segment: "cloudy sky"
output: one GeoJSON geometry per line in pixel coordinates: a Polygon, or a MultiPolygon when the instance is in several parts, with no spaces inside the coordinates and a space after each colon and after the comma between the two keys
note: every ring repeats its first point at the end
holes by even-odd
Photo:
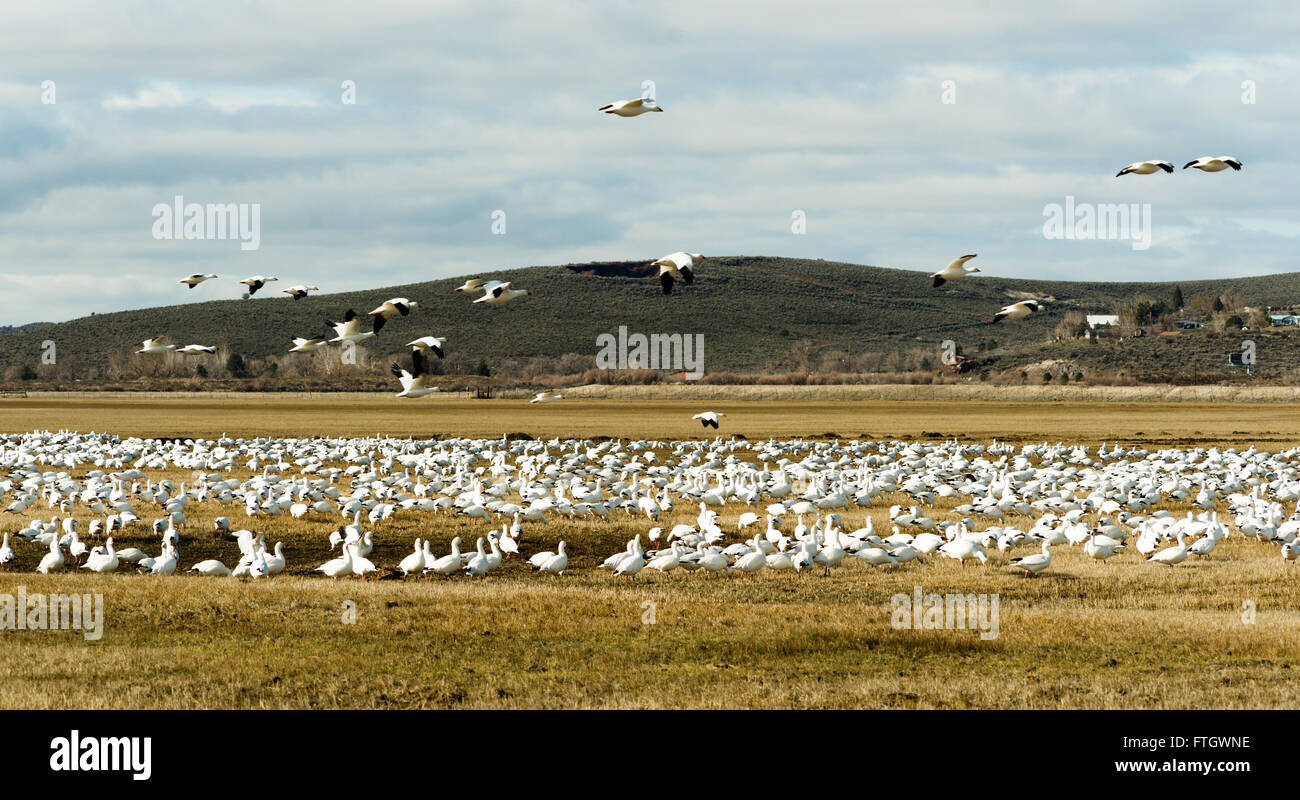
{"type": "Polygon", "coordinates": [[[1300,12],[1292,3],[1119,2],[802,2],[391,2],[76,2],[5,0],[0,18],[0,324],[63,320],[91,313],[240,295],[235,279],[259,273],[339,291],[524,266],[655,257],[680,248],[712,255],[784,255],[933,271],[962,253],[976,253],[986,275],[1105,280],[1206,278],[1294,271],[1300,232],[1300,173],[1291,154],[1300,124],[1300,12]],[[260,204],[260,247],[244,251],[237,241],[155,240],[153,208],[178,196],[188,203],[260,204]],[[1076,204],[1137,203],[1151,207],[1151,246],[1140,251],[1127,240],[1046,239],[1044,209],[1070,196],[1076,204]],[[665,112],[627,119],[598,114],[597,106],[642,95],[648,80],[665,112]],[[1204,155],[1235,155],[1245,170],[1207,175],[1181,166],[1204,155]],[[1113,177],[1129,161],[1174,161],[1175,174],[1113,177]],[[223,276],[191,292],[174,281],[196,270],[223,276]],[[505,235],[492,233],[496,210],[505,212],[505,235]],[[806,233],[791,231],[794,212],[804,213],[806,233]]]}

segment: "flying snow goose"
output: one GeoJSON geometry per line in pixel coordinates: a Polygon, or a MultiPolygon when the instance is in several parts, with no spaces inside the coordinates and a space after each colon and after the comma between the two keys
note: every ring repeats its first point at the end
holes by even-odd
{"type": "Polygon", "coordinates": [[[947,281],[953,280],[981,271],[977,268],[966,269],[964,265],[968,261],[977,257],[976,253],[962,256],[952,261],[942,270],[929,276],[933,279],[933,287],[937,288],[947,281]]]}
{"type": "Polygon", "coordinates": [[[727,415],[722,412],[707,411],[699,414],[693,415],[692,419],[701,421],[702,427],[706,428],[711,427],[715,429],[719,427],[720,418],[727,415]]]}
{"type": "Polygon", "coordinates": [[[185,284],[189,289],[193,289],[200,284],[208,280],[220,277],[215,274],[205,274],[195,273],[178,280],[178,283],[185,284]]]}
{"type": "Polygon", "coordinates": [[[175,350],[176,352],[185,355],[215,354],[216,348],[212,346],[206,346],[195,344],[191,344],[175,350]]]}
{"type": "Polygon", "coordinates": [[[694,277],[693,272],[695,261],[702,261],[706,260],[702,254],[679,251],[665,256],[651,263],[651,266],[659,266],[659,278],[665,295],[670,294],[675,281],[679,279],[687,285],[693,284],[694,277]]]}
{"type": "Polygon", "coordinates": [[[557,401],[563,399],[563,395],[544,391],[542,392],[538,392],[529,402],[530,404],[541,403],[548,403],[557,401]]]}
{"type": "Polygon", "coordinates": [[[247,296],[250,297],[263,287],[267,283],[279,280],[277,277],[269,277],[258,275],[243,279],[237,283],[249,286],[247,296]]]}
{"type": "Polygon", "coordinates": [[[154,337],[156,338],[147,339],[142,342],[142,348],[136,352],[147,354],[154,354],[174,351],[177,347],[168,336],[154,337]]]}
{"type": "Polygon", "coordinates": [[[634,100],[618,101],[601,106],[598,111],[623,117],[634,117],[646,113],[664,111],[657,104],[653,98],[638,98],[634,100]]]}
{"type": "Polygon", "coordinates": [[[465,280],[465,283],[455,289],[456,292],[465,293],[473,293],[479,291],[488,280],[480,278],[473,278],[465,280]]]}
{"type": "Polygon", "coordinates": [[[280,291],[289,295],[295,300],[301,299],[308,296],[309,292],[319,291],[318,287],[298,284],[280,291]]]}
{"type": "Polygon", "coordinates": [[[1202,157],[1190,162],[1182,169],[1195,168],[1204,172],[1217,172],[1222,171],[1230,167],[1237,172],[1244,166],[1236,157],[1226,156],[1221,156],[1219,157],[1202,157]]]}
{"type": "Polygon", "coordinates": [[[431,335],[422,337],[407,343],[407,347],[411,347],[424,353],[432,352],[440,359],[444,359],[444,351],[443,347],[447,339],[436,337],[431,335]]]}
{"type": "Polygon", "coordinates": [[[323,336],[308,339],[297,337],[293,338],[294,347],[288,352],[300,352],[309,353],[327,346],[329,341],[323,336]]]}
{"type": "Polygon", "coordinates": [[[376,335],[389,319],[397,315],[406,316],[414,309],[418,308],[418,303],[402,297],[387,300],[368,314],[374,317],[373,326],[373,331],[376,335]]]}
{"type": "Polygon", "coordinates": [[[484,295],[473,301],[473,304],[502,305],[522,296],[531,295],[528,290],[511,289],[511,282],[491,281],[483,285],[484,295]]]}
{"type": "Polygon", "coordinates": [[[439,390],[435,387],[426,386],[428,359],[419,349],[413,349],[412,354],[412,370],[409,372],[395,363],[392,366],[392,373],[399,378],[403,390],[395,397],[416,398],[426,396],[439,390]]]}
{"type": "Polygon", "coordinates": [[[999,313],[994,316],[993,321],[995,324],[1003,319],[1022,319],[1040,310],[1041,305],[1038,301],[1026,300],[1003,307],[999,313]]]}
{"type": "Polygon", "coordinates": [[[1175,169],[1172,163],[1164,161],[1144,161],[1130,164],[1117,173],[1116,178],[1128,174],[1136,174],[1145,175],[1154,173],[1161,170],[1171,174],[1175,169]]]}
{"type": "Polygon", "coordinates": [[[375,331],[361,331],[361,318],[354,310],[350,309],[346,312],[343,323],[330,323],[337,336],[329,341],[333,342],[348,342],[355,343],[375,336],[375,331]]]}

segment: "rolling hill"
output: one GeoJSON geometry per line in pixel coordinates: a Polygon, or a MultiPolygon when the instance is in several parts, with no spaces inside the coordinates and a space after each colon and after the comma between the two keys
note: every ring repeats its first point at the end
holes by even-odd
{"type": "MultiPolygon", "coordinates": [[[[949,338],[968,351],[990,348],[999,369],[1048,357],[1040,351],[1066,312],[1105,313],[1139,295],[1169,298],[1174,284],[1037,281],[980,275],[933,289],[925,273],[817,260],[738,256],[711,258],[701,266],[695,284],[663,296],[647,260],[523,268],[483,275],[508,281],[533,293],[500,309],[471,304],[473,296],[453,292],[463,278],[391,286],[364,291],[317,295],[297,301],[275,294],[275,283],[254,299],[213,301],[95,315],[0,336],[0,373],[12,382],[14,370],[40,367],[43,341],[57,343],[57,367],[40,369],[43,378],[95,381],[140,361],[132,354],[144,338],[168,333],[178,344],[212,344],[252,360],[273,358],[281,364],[306,356],[285,356],[293,336],[318,336],[349,307],[363,314],[389,297],[407,296],[421,305],[410,317],[392,320],[375,341],[362,345],[376,371],[404,352],[404,342],[426,334],[448,337],[448,371],[469,371],[481,360],[498,370],[528,359],[597,354],[597,337],[625,326],[632,333],[703,334],[705,367],[709,373],[779,371],[790,369],[798,352],[834,350],[856,355],[932,347],[949,338]],[[1030,296],[1047,298],[1046,311],[1029,319],[992,325],[989,321],[1000,306],[1030,296]]],[[[1183,295],[1237,293],[1250,305],[1300,304],[1300,273],[1179,283],[1183,295]]],[[[1075,344],[1083,360],[1097,350],[1075,344]]]]}

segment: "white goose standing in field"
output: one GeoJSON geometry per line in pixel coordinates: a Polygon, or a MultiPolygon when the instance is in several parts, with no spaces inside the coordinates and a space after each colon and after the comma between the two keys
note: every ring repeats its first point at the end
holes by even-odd
{"type": "Polygon", "coordinates": [[[623,117],[633,117],[652,112],[663,112],[662,108],[658,106],[654,99],[645,97],[632,100],[616,101],[600,107],[598,111],[623,117]]]}
{"type": "Polygon", "coordinates": [[[1042,544],[1041,553],[1011,560],[1011,565],[1024,571],[1026,577],[1036,576],[1046,570],[1050,565],[1052,560],[1051,547],[1051,542],[1045,540],[1042,544]]]}
{"type": "Polygon", "coordinates": [[[90,556],[81,568],[88,569],[101,574],[112,572],[118,568],[120,561],[117,553],[114,548],[113,537],[108,537],[106,541],[103,554],[90,556]]]}
{"type": "Polygon", "coordinates": [[[415,572],[422,572],[424,568],[425,564],[423,544],[421,538],[417,537],[414,543],[414,551],[403,559],[397,567],[402,571],[404,578],[415,572]]]}
{"type": "Polygon", "coordinates": [[[484,304],[496,306],[505,304],[517,298],[530,295],[530,291],[511,288],[511,282],[491,281],[481,286],[485,293],[472,303],[477,304],[484,304]]]}
{"type": "Polygon", "coordinates": [[[566,553],[566,541],[560,541],[558,545],[558,552],[554,554],[539,564],[535,564],[539,572],[544,572],[556,575],[562,575],[568,564],[568,557],[566,553]]]}
{"type": "Polygon", "coordinates": [[[693,285],[695,262],[707,260],[702,254],[678,251],[651,262],[651,266],[660,267],[658,276],[662,286],[663,294],[671,294],[675,281],[681,280],[688,286],[693,285]]]}
{"type": "Polygon", "coordinates": [[[0,545],[0,568],[4,568],[16,559],[16,555],[10,544],[9,532],[3,533],[3,541],[0,545]]]}
{"type": "Polygon", "coordinates": [[[319,291],[318,287],[300,284],[288,287],[280,292],[290,295],[294,300],[298,300],[308,296],[310,292],[319,291]]]}
{"type": "Polygon", "coordinates": [[[368,314],[373,317],[373,332],[377,334],[389,319],[399,315],[408,316],[412,310],[417,309],[419,304],[404,297],[388,299],[368,314]]]}
{"type": "Polygon", "coordinates": [[[1103,561],[1103,565],[1110,558],[1118,554],[1119,550],[1124,548],[1123,544],[1107,537],[1102,537],[1110,540],[1106,542],[1099,542],[1099,536],[1094,534],[1089,537],[1084,545],[1084,552],[1091,558],[1103,561]]]}
{"type": "Polygon", "coordinates": [[[193,565],[188,571],[197,572],[203,575],[211,577],[230,577],[232,574],[231,570],[220,561],[216,559],[208,559],[193,565]]]}
{"type": "Polygon", "coordinates": [[[354,344],[376,336],[374,331],[363,331],[361,327],[361,318],[354,310],[350,309],[346,312],[343,322],[331,324],[336,335],[330,342],[350,342],[354,344]]]}
{"type": "Polygon", "coordinates": [[[1201,157],[1186,164],[1183,169],[1195,168],[1204,172],[1218,172],[1231,168],[1237,172],[1244,166],[1237,158],[1229,156],[1221,156],[1217,157],[1201,157]]]}
{"type": "Polygon", "coordinates": [[[451,553],[429,563],[426,557],[425,573],[431,572],[441,575],[448,576],[458,573],[462,566],[461,554],[459,548],[461,541],[461,537],[454,537],[451,543],[451,553]]]}
{"type": "Polygon", "coordinates": [[[1022,319],[1040,310],[1042,306],[1038,301],[1027,300],[1004,306],[994,317],[992,321],[996,323],[1004,319],[1022,319]]]}
{"type": "Polygon", "coordinates": [[[318,571],[333,579],[353,574],[353,548],[349,545],[344,545],[342,555],[317,567],[314,571],[318,571]]]}
{"type": "Polygon", "coordinates": [[[1136,174],[1145,175],[1154,173],[1163,170],[1168,173],[1174,172],[1174,164],[1164,161],[1144,161],[1142,162],[1135,162],[1125,167],[1117,173],[1115,177],[1119,177],[1128,174],[1136,174]]]}
{"type": "Polygon", "coordinates": [[[933,279],[933,287],[937,288],[946,282],[980,272],[978,268],[965,269],[966,262],[977,257],[977,253],[962,256],[950,262],[944,269],[929,276],[933,279]]]}
{"type": "Polygon", "coordinates": [[[195,273],[178,280],[178,283],[185,284],[190,290],[208,280],[220,277],[215,274],[207,274],[195,273]]]}
{"type": "Polygon", "coordinates": [[[1165,564],[1171,566],[1181,563],[1187,558],[1188,552],[1188,548],[1185,542],[1186,533],[1180,530],[1177,535],[1177,540],[1178,544],[1176,546],[1167,548],[1151,555],[1147,560],[1150,562],[1165,564]]]}
{"type": "Polygon", "coordinates": [[[237,283],[247,286],[248,290],[245,296],[250,297],[253,295],[267,283],[279,280],[273,276],[269,277],[260,275],[256,275],[241,280],[237,283]]]}

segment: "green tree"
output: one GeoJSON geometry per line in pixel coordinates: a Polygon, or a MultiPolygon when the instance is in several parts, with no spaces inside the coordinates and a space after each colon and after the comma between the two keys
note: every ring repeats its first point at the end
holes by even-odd
{"type": "Polygon", "coordinates": [[[1183,294],[1179,286],[1175,285],[1173,292],[1171,301],[1172,311],[1177,311],[1182,309],[1185,305],[1183,294]]]}
{"type": "Polygon", "coordinates": [[[38,376],[37,372],[29,365],[24,365],[20,376],[21,380],[26,381],[36,379],[38,376]]]}
{"type": "Polygon", "coordinates": [[[1224,310],[1225,306],[1221,297],[1215,297],[1212,307],[1213,312],[1220,312],[1224,310]]]}
{"type": "Polygon", "coordinates": [[[481,359],[475,370],[475,375],[486,377],[490,377],[491,373],[485,359],[481,359]]]}
{"type": "Polygon", "coordinates": [[[208,372],[205,366],[200,364],[196,369],[196,375],[201,378],[208,378],[208,372]]]}

